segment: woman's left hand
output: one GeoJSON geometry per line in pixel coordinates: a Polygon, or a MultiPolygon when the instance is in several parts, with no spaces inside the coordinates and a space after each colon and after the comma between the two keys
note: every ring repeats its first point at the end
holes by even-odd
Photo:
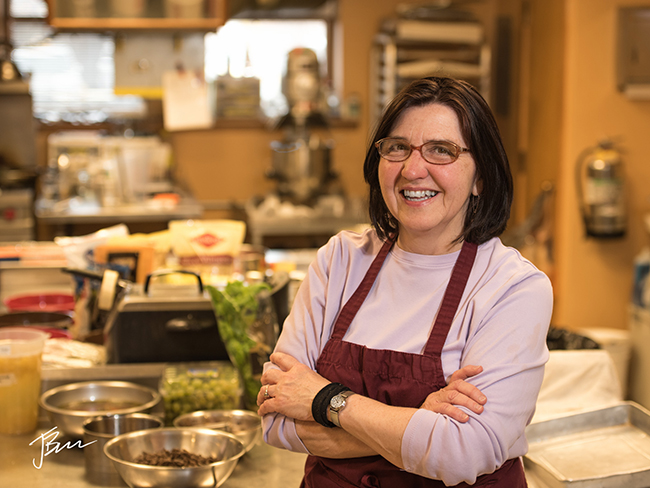
{"type": "Polygon", "coordinates": [[[482,372],[482,367],[478,366],[468,365],[458,370],[452,374],[448,385],[444,388],[429,394],[420,408],[426,409],[434,412],[444,414],[460,422],[468,422],[469,416],[456,406],[463,406],[477,414],[482,413],[487,399],[479,389],[464,380],[482,372]]]}
{"type": "Polygon", "coordinates": [[[297,420],[313,421],[311,406],[314,398],[319,391],[330,382],[307,366],[301,363],[293,357],[287,354],[276,352],[271,355],[269,360],[280,369],[272,368],[263,373],[261,380],[262,386],[257,396],[258,414],[263,415],[275,412],[297,420]]]}

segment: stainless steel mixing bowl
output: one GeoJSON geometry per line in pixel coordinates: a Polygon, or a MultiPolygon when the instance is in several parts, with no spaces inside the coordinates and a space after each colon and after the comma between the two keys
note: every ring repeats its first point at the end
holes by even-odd
{"type": "Polygon", "coordinates": [[[182,415],[176,418],[173,423],[175,427],[197,427],[223,431],[231,433],[236,437],[244,444],[245,452],[250,451],[262,437],[261,417],[254,412],[246,410],[203,410],[182,415]]]}
{"type": "Polygon", "coordinates": [[[156,390],[130,382],[114,381],[90,381],[66,384],[49,390],[42,394],[39,401],[40,405],[47,413],[52,423],[65,433],[73,437],[82,438],[84,434],[83,429],[83,422],[92,417],[112,414],[149,413],[161,400],[161,395],[156,390]]]}
{"type": "Polygon", "coordinates": [[[231,475],[239,459],[244,453],[244,446],[235,436],[224,432],[207,429],[191,428],[185,429],[170,427],[122,434],[107,442],[104,448],[104,452],[123,479],[131,488],[150,487],[156,486],[170,488],[213,488],[221,486],[231,475]],[[172,467],[137,464],[133,461],[143,453],[153,454],[165,450],[170,451],[174,449],[183,449],[191,453],[207,457],[216,457],[218,461],[205,465],[193,467],[172,467]]]}

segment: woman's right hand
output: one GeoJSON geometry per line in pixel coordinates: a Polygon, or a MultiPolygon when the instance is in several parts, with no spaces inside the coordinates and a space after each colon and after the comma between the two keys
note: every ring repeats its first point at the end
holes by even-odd
{"type": "Polygon", "coordinates": [[[479,366],[468,365],[460,369],[453,373],[447,386],[428,395],[420,408],[426,409],[434,412],[446,415],[460,422],[467,422],[469,415],[455,406],[463,406],[477,414],[481,414],[487,399],[478,388],[466,382],[465,380],[482,372],[483,368],[479,366]]]}

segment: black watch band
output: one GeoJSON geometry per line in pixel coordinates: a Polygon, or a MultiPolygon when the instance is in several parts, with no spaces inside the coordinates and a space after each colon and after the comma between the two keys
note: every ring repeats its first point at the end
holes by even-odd
{"type": "Polygon", "coordinates": [[[350,390],[351,389],[340,383],[330,383],[320,390],[316,395],[312,403],[312,415],[315,421],[324,426],[330,428],[336,427],[337,426],[327,419],[327,412],[330,406],[331,399],[335,396],[342,392],[350,390]]]}

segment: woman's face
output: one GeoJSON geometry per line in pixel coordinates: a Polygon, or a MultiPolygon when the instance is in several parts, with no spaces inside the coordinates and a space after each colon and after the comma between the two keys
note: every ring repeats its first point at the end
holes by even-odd
{"type": "MultiPolygon", "coordinates": [[[[419,151],[413,150],[408,159],[402,162],[391,162],[381,158],[378,173],[382,195],[389,210],[399,224],[398,246],[407,251],[422,254],[445,254],[459,249],[461,244],[451,244],[462,232],[470,194],[479,195],[475,163],[470,152],[463,152],[455,162],[445,165],[435,165],[425,161],[419,151]]],[[[389,136],[404,138],[414,147],[429,141],[450,141],[462,147],[468,147],[462,136],[458,118],[452,109],[442,104],[434,103],[425,106],[408,108],[403,114],[389,136]]]]}

